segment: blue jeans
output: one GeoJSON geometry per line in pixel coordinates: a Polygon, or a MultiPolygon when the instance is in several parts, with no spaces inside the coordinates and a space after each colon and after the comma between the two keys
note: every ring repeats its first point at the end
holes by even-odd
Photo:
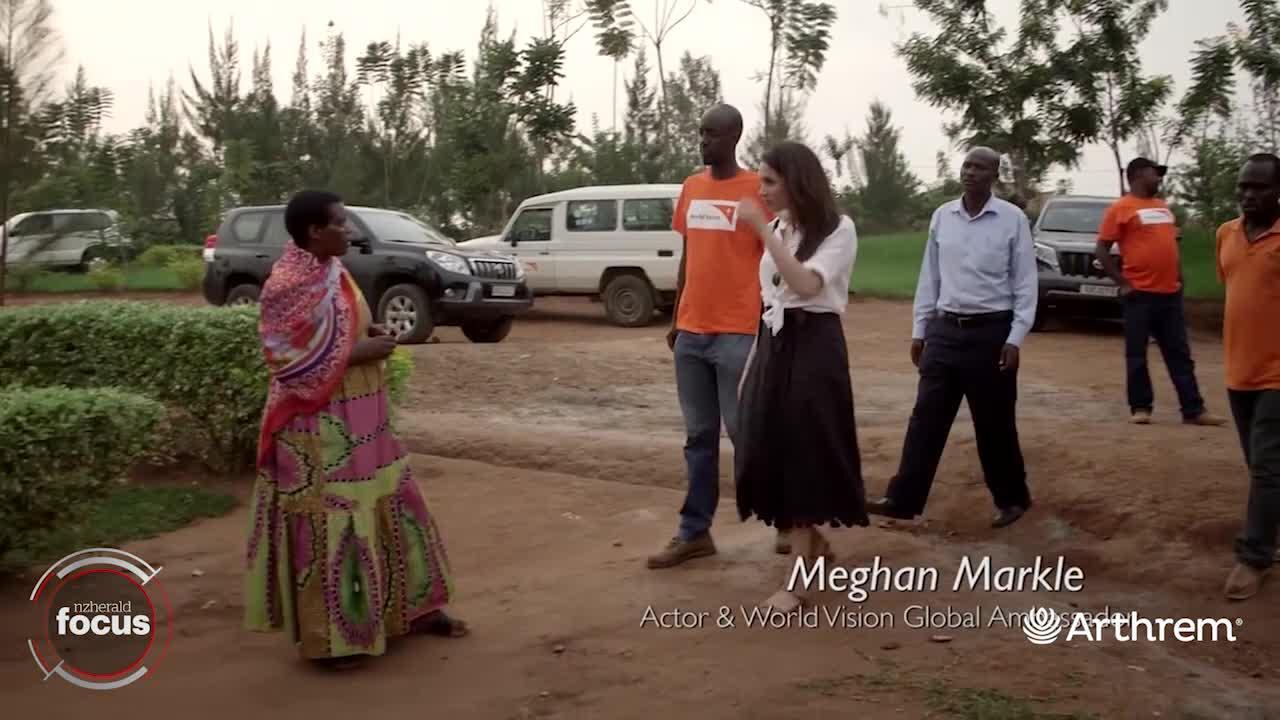
{"type": "Polygon", "coordinates": [[[1149,338],[1154,337],[1161,353],[1178,398],[1183,417],[1189,419],[1199,416],[1206,408],[1199,390],[1189,344],[1183,307],[1183,295],[1181,291],[1171,294],[1162,294],[1134,291],[1124,298],[1124,322],[1128,401],[1131,411],[1144,410],[1149,412],[1153,409],[1154,395],[1147,360],[1149,338]]]}
{"type": "Polygon", "coordinates": [[[685,458],[688,476],[688,490],[682,509],[679,536],[682,540],[690,540],[709,531],[719,500],[719,480],[720,436],[722,419],[731,443],[737,436],[737,389],[754,340],[753,335],[739,334],[706,335],[680,331],[674,344],[674,361],[678,397],[686,428],[685,458]]]}

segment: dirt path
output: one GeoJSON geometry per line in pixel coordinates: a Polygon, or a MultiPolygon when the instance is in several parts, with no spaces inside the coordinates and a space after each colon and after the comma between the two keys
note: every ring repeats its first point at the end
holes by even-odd
{"type": "MultiPolygon", "coordinates": [[[[58,683],[43,685],[26,651],[25,583],[6,586],[0,612],[0,691],[16,718],[34,711],[64,717],[91,708],[95,717],[315,717],[329,709],[392,717],[408,714],[486,718],[700,718],[901,717],[1011,718],[1064,717],[1265,718],[1280,705],[1273,683],[1280,664],[1273,586],[1248,605],[1219,600],[1245,495],[1245,478],[1234,431],[1178,425],[1167,376],[1153,351],[1158,424],[1143,429],[1125,424],[1121,338],[1111,326],[1073,326],[1033,336],[1024,352],[1019,429],[1037,504],[1025,520],[1002,532],[986,527],[990,500],[982,481],[966,410],[956,422],[924,525],[832,532],[841,565],[937,568],[937,592],[875,592],[860,606],[833,590],[824,597],[825,613],[853,612],[881,627],[762,629],[717,629],[718,607],[748,608],[768,596],[789,566],[772,551],[770,529],[736,520],[725,443],[717,556],[661,573],[644,569],[643,560],[672,534],[683,487],[682,433],[662,326],[630,331],[605,325],[598,305],[547,300],[500,346],[472,345],[447,328],[440,342],[416,348],[417,372],[399,427],[416,455],[415,468],[446,536],[460,594],[457,608],[477,629],[469,640],[407,640],[370,669],[340,680],[302,667],[280,637],[244,634],[239,627],[243,511],[129,548],[168,568],[167,588],[179,610],[174,646],[154,677],[125,690],[90,696],[58,683]],[[991,618],[1045,604],[1060,609],[1137,611],[1142,617],[1240,618],[1236,643],[1075,642],[1038,646],[991,618]],[[1038,556],[1083,568],[1082,593],[952,593],[950,583],[964,557],[1026,567],[1038,556]],[[981,628],[908,628],[911,606],[979,613],[981,628]],[[666,629],[642,626],[647,609],[708,613],[701,629],[666,629]]],[[[894,469],[915,388],[906,353],[909,306],[868,300],[854,305],[846,321],[868,489],[877,494],[894,469]]],[[[1196,335],[1194,350],[1205,395],[1215,410],[1225,411],[1220,348],[1210,335],[1196,335]]]]}

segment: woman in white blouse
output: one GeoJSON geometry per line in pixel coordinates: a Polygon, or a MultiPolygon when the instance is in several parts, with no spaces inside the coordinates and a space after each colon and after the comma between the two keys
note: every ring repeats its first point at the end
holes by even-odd
{"type": "MultiPolygon", "coordinates": [[[[858,241],[853,220],[839,212],[829,180],[817,155],[801,143],[780,143],[765,155],[760,171],[763,198],[778,219],[767,223],[765,212],[750,197],[739,202],[739,220],[749,223],[763,239],[766,250],[759,267],[764,313],[739,390],[740,440],[735,443],[735,474],[738,509],[743,521],[755,514],[759,520],[791,535],[794,554],[811,564],[820,556],[832,561],[830,544],[818,527],[868,526],[847,351],[842,323],[858,241]]],[[[768,599],[767,605],[784,612],[811,600],[803,588],[784,588],[768,599]]]]}

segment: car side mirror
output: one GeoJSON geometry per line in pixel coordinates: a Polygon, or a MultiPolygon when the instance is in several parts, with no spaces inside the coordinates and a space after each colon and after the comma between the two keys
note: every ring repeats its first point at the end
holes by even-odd
{"type": "Polygon", "coordinates": [[[370,239],[366,237],[360,237],[351,240],[351,246],[360,248],[360,254],[372,254],[372,248],[370,239]]]}

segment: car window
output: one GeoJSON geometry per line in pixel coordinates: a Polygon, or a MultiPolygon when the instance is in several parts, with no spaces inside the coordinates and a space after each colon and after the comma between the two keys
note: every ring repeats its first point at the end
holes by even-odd
{"type": "Polygon", "coordinates": [[[20,222],[14,227],[12,235],[15,237],[27,235],[37,235],[51,233],[52,229],[53,218],[48,215],[35,215],[26,218],[20,222]]]}
{"type": "Polygon", "coordinates": [[[111,226],[110,218],[103,213],[67,213],[56,216],[54,224],[55,232],[67,234],[76,233],[95,232],[106,229],[111,226]]]}
{"type": "Polygon", "coordinates": [[[255,244],[259,242],[267,216],[266,212],[247,212],[236,217],[231,226],[232,233],[238,243],[243,244],[255,244]]]}
{"type": "Polygon", "coordinates": [[[596,201],[572,201],[567,204],[566,229],[571,232],[609,232],[617,229],[617,201],[611,200],[598,200],[596,201]]]}
{"type": "Polygon", "coordinates": [[[262,243],[267,246],[280,247],[285,246],[290,237],[284,222],[284,212],[271,212],[267,221],[265,232],[262,237],[262,243]]]}
{"type": "Polygon", "coordinates": [[[521,212],[513,223],[509,239],[515,239],[521,242],[549,241],[551,238],[552,208],[533,208],[521,212]]]}
{"type": "Polygon", "coordinates": [[[1050,203],[1043,211],[1039,224],[1040,231],[1088,234],[1096,234],[1099,230],[1104,215],[1108,207],[1107,204],[1096,202],[1082,202],[1061,201],[1050,203]]]}
{"type": "Polygon", "coordinates": [[[408,214],[399,212],[380,210],[362,210],[355,213],[367,228],[373,237],[380,241],[443,246],[453,246],[457,244],[435,228],[408,214]]]}
{"type": "Polygon", "coordinates": [[[673,203],[671,199],[664,198],[625,200],[623,206],[623,230],[640,232],[649,231],[668,231],[672,230],[673,203]]]}

